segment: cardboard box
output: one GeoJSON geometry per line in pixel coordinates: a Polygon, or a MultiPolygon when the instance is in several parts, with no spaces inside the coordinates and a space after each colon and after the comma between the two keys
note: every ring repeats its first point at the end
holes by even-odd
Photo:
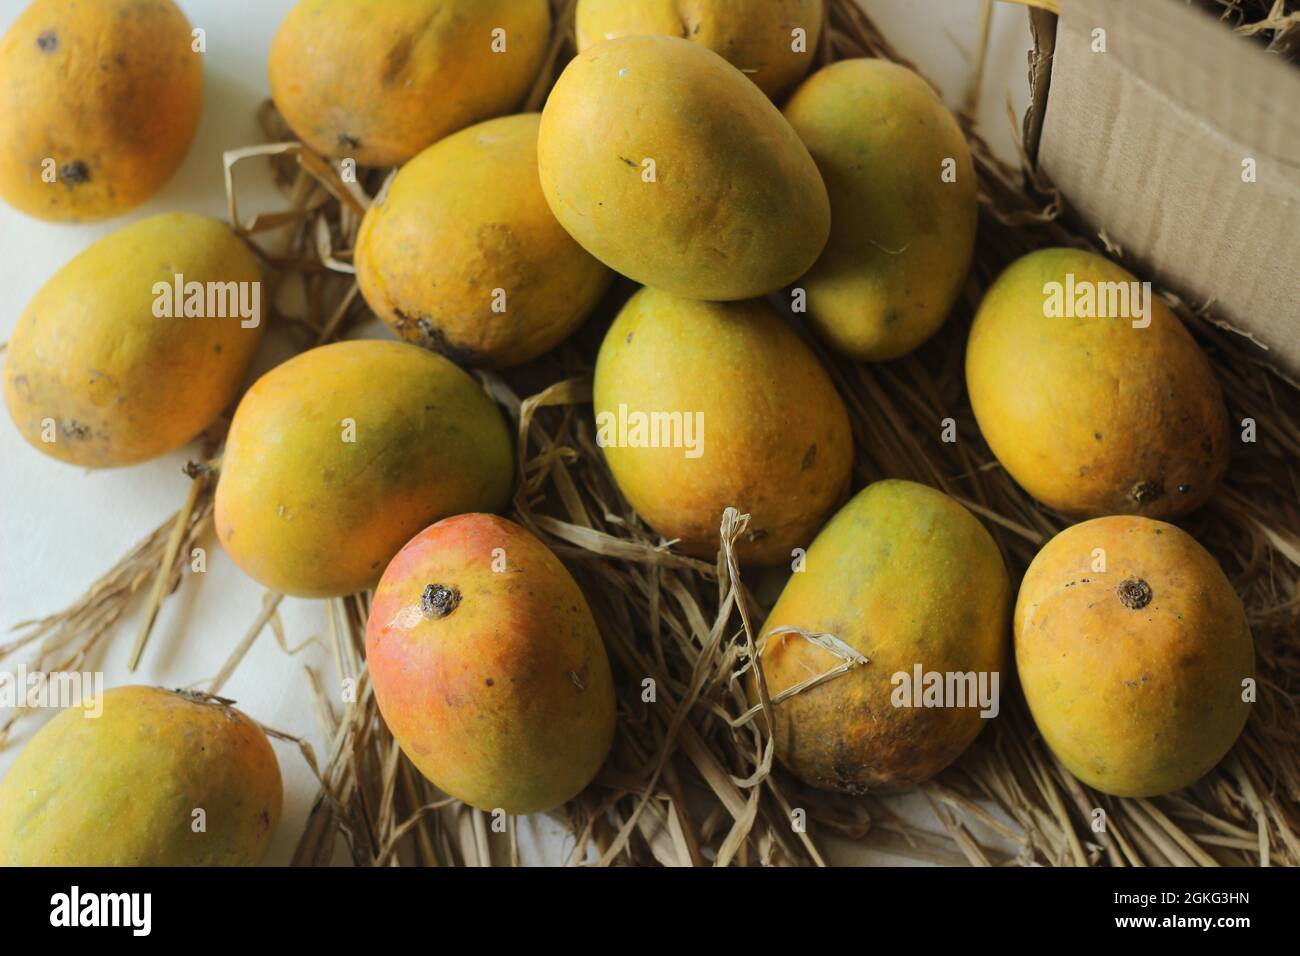
{"type": "Polygon", "coordinates": [[[1213,316],[1266,348],[1265,358],[1293,378],[1300,378],[1300,70],[1237,34],[1225,24],[1179,0],[1062,0],[1060,17],[1031,10],[1030,105],[1023,128],[1030,159],[1063,196],[1071,213],[1098,235],[1125,265],[1175,292],[1194,310],[1209,305],[1213,316]]]}

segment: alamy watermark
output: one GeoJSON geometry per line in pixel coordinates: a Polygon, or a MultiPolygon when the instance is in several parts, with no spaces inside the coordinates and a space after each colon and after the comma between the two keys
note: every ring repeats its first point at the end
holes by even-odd
{"type": "Polygon", "coordinates": [[[1095,282],[1088,280],[1077,281],[1073,273],[1066,273],[1064,282],[1052,281],[1043,285],[1044,303],[1044,315],[1049,318],[1131,318],[1133,328],[1147,328],[1151,322],[1152,287],[1150,282],[1095,282]]]}
{"type": "Polygon", "coordinates": [[[980,708],[980,717],[987,719],[995,718],[1000,711],[999,694],[999,673],[995,671],[942,672],[925,670],[918,662],[911,672],[901,671],[894,673],[891,678],[892,685],[891,702],[895,707],[918,708],[980,708]]]}
{"type": "Polygon", "coordinates": [[[262,313],[261,282],[185,281],[183,274],[176,274],[171,283],[159,281],[151,288],[154,296],[153,315],[158,318],[240,318],[241,328],[256,328],[260,325],[262,313]]]}
{"type": "Polygon", "coordinates": [[[704,453],[704,412],[630,411],[626,404],[619,404],[617,411],[601,411],[596,416],[597,431],[596,440],[598,447],[643,448],[681,448],[688,459],[699,459],[704,453]]]}
{"type": "Polygon", "coordinates": [[[49,708],[62,709],[90,704],[83,713],[86,718],[97,718],[102,715],[103,672],[55,672],[29,671],[22,667],[16,672],[0,671],[0,709],[33,708],[49,708]]]}

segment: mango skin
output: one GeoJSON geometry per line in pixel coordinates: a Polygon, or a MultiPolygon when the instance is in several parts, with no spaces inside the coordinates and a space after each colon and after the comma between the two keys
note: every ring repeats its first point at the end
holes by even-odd
{"type": "Polygon", "coordinates": [[[500,368],[526,363],[556,346],[582,323],[608,288],[613,274],[584,250],[561,227],[545,202],[537,172],[537,137],[541,114],[523,114],[485,121],[439,141],[405,165],[362,220],[356,251],[357,280],[370,307],[402,338],[438,352],[462,364],[500,368]],[[505,293],[505,312],[493,311],[497,289],[505,293]]]}
{"type": "Polygon", "coordinates": [[[728,505],[752,515],[748,531],[738,542],[737,557],[746,563],[771,564],[791,561],[793,548],[806,547],[827,515],[847,492],[852,470],[852,433],[845,405],[816,355],[765,302],[705,303],[677,297],[661,290],[642,289],[629,300],[609,329],[597,358],[593,390],[598,442],[621,492],[646,522],[689,554],[710,560],[718,553],[721,518],[728,505]],[[601,435],[601,420],[616,421],[621,404],[631,412],[703,413],[703,453],[689,459],[684,448],[618,447],[601,435]]]}
{"type": "Polygon", "coordinates": [[[678,37],[629,36],[596,44],[569,62],[544,107],[538,150],[542,187],[555,217],[582,246],[613,269],[645,285],[700,300],[740,300],[769,294],[800,277],[820,255],[830,231],[830,210],[824,184],[805,146],[766,96],[718,54],[678,37]],[[653,159],[655,182],[646,182],[645,159],[653,159]]]}
{"type": "Polygon", "coordinates": [[[301,0],[287,15],[274,38],[269,56],[269,81],[275,105],[302,141],[323,156],[354,159],[361,166],[400,165],[439,139],[476,122],[511,111],[524,99],[541,67],[550,36],[551,21],[548,0],[301,0]],[[493,30],[505,30],[505,52],[493,52],[493,30]]]}
{"type": "Polygon", "coordinates": [[[513,443],[500,411],[473,378],[442,357],[407,343],[366,340],[335,343],[304,352],[267,373],[250,388],[236,411],[229,434],[215,499],[215,526],[224,549],[248,575],[275,592],[305,597],[344,596],[373,586],[404,542],[431,521],[467,511],[503,509],[509,501],[513,479],[513,443]]]}
{"type": "Polygon", "coordinates": [[[184,160],[199,125],[203,100],[203,56],[193,51],[190,24],[172,0],[35,0],[23,11],[0,42],[0,197],[26,215],[55,222],[89,222],[122,214],[154,196],[184,160]],[[54,159],[57,183],[44,180],[46,159],[54,159]]]}
{"type": "Polygon", "coordinates": [[[579,53],[602,41],[626,35],[652,34],[682,37],[716,52],[742,71],[769,97],[776,98],[800,80],[812,65],[823,27],[824,9],[822,0],[579,0],[576,11],[576,34],[579,53]],[[794,28],[805,30],[805,52],[794,52],[794,28]]]}
{"type": "Polygon", "coordinates": [[[1044,249],[1025,256],[1012,263],[988,290],[972,325],[966,356],[967,386],[977,422],[989,446],[1008,473],[1035,499],[1067,515],[1080,518],[1129,513],[1168,519],[1200,507],[1212,495],[1229,464],[1229,423],[1222,393],[1209,362],[1179,320],[1162,301],[1153,296],[1150,327],[1134,329],[1131,318],[1065,318],[1044,316],[1045,285],[1073,273],[1076,282],[1136,282],[1128,271],[1095,254],[1071,249],[1044,249]]]}
{"type": "Polygon", "coordinates": [[[92,713],[102,705],[102,715],[90,718],[82,707],[68,708],[42,727],[23,749],[0,784],[0,864],[7,866],[251,866],[262,862],[281,815],[282,785],[278,761],[261,727],[233,707],[154,687],[126,686],[106,690],[100,700],[83,704],[92,713]],[[194,832],[195,809],[204,810],[206,832],[194,832]]]}
{"type": "Polygon", "coordinates": [[[112,467],[136,464],[181,447],[205,430],[238,395],[262,335],[266,308],[257,326],[245,328],[239,314],[223,317],[156,317],[156,282],[173,286],[178,273],[188,282],[261,283],[261,266],[251,250],[222,222],[191,214],[171,213],[136,222],[97,241],[62,268],[39,290],[16,323],[4,360],[4,398],[15,425],[30,445],[59,460],[86,467],[112,467]],[[54,420],[54,442],[43,441],[46,419],[54,420]]]}
{"type": "MultiPolygon", "coordinates": [[[[998,672],[1000,694],[1009,684],[1007,633],[1011,608],[1011,585],[997,545],[979,521],[957,502],[935,489],[908,481],[886,480],[867,486],[828,522],[808,551],[804,572],[792,575],[763,627],[759,657],[771,696],[843,662],[798,634],[768,635],[784,625],[834,635],[869,659],[869,663],[775,704],[777,756],[786,767],[812,787],[856,793],[901,790],[927,780],[953,762],[975,739],[985,722],[978,707],[905,708],[892,705],[893,675],[921,664],[926,672],[998,672]]],[[[751,678],[751,703],[759,700],[751,678]]]]}
{"type": "Polygon", "coordinates": [[[958,124],[929,84],[912,70],[881,59],[851,59],[828,65],[804,82],[785,105],[784,114],[809,149],[825,181],[832,208],[831,237],[820,259],[799,284],[807,290],[809,322],[833,348],[859,361],[884,361],[904,356],[940,329],[961,291],[973,254],[978,214],[977,185],[968,145],[958,124]],[[942,181],[943,163],[954,160],[955,182],[942,181]]]}
{"type": "Polygon", "coordinates": [[[524,814],[551,809],[578,795],[596,775],[611,747],[615,726],[615,701],[609,663],[597,627],[581,590],[557,557],[526,529],[494,515],[468,514],[443,520],[419,533],[393,558],[376,590],[367,626],[367,662],[382,716],[405,753],[428,779],[448,794],[482,810],[524,814]]]}
{"type": "Polygon", "coordinates": [[[1193,783],[1225,757],[1246,724],[1251,706],[1242,699],[1242,681],[1255,675],[1253,642],[1242,604],[1213,556],[1177,526],[1139,516],[1111,516],[1085,522],[1060,532],[1036,556],[1022,581],[1015,613],[1015,653],[1021,683],[1035,723],[1047,743],[1072,775],[1093,788],[1120,797],[1147,797],[1168,793],[1193,783]],[[1094,570],[1097,548],[1104,549],[1106,571],[1094,570]]]}

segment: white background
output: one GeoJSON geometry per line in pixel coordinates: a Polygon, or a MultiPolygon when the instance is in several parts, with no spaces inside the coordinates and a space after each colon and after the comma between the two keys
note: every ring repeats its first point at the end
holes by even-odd
{"type": "MultiPolygon", "coordinates": [[[[76,600],[104,571],[179,507],[189,485],[180,468],[198,452],[191,447],[137,467],[106,471],[80,470],[38,453],[22,440],[6,414],[0,414],[0,644],[16,622],[56,612],[76,600]]],[[[178,0],[193,24],[207,31],[206,98],[202,123],[184,166],[155,199],[121,218],[90,226],[56,225],[28,219],[0,202],[0,340],[7,340],[27,301],[52,274],[93,241],[133,220],[177,209],[226,219],[221,152],[262,141],[254,111],[269,94],[265,64],[272,35],[295,0],[178,0]]],[[[139,682],[168,686],[207,686],[259,612],[263,589],[243,577],[209,535],[207,574],[186,581],[164,605],[140,671],[128,676],[125,663],[139,623],[132,615],[91,665],[104,671],[105,686],[139,682]]],[[[264,724],[310,739],[321,761],[326,754],[303,668],[311,665],[330,683],[336,680],[331,655],[319,638],[327,634],[323,603],[286,598],[279,609],[292,655],[285,653],[267,628],[221,693],[264,724]]],[[[963,104],[973,69],[980,0],[862,0],[885,35],[935,82],[953,108],[963,104]]],[[[998,3],[979,112],[981,131],[1006,160],[1016,159],[1006,107],[1009,94],[1018,117],[1027,103],[1026,57],[1030,39],[1024,7],[998,3]]],[[[288,862],[318,787],[295,746],[276,742],[285,783],[285,813],[267,862],[288,862]]],[[[526,861],[555,863],[563,860],[562,831],[548,820],[520,828],[526,861]]],[[[256,163],[241,167],[241,202],[248,196],[255,209],[276,209],[282,205],[256,163]]],[[[48,713],[26,716],[0,757],[0,774],[48,713]]],[[[286,358],[285,347],[267,340],[256,374],[286,358]]],[[[0,0],[0,31],[6,30],[24,6],[23,0],[0,0]]],[[[929,828],[933,821],[924,807],[912,805],[904,811],[929,828]]],[[[904,862],[870,853],[861,862],[904,862]]],[[[11,669],[26,659],[25,652],[4,663],[11,669]]]]}

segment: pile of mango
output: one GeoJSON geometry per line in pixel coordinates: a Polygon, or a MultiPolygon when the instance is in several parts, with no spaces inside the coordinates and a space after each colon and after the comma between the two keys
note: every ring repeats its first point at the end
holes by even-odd
{"type": "MultiPolygon", "coordinates": [[[[686,554],[713,559],[726,507],[751,516],[736,553],[745,564],[795,567],[761,634],[748,694],[769,704],[780,761],[809,785],[857,793],[914,786],[951,764],[976,737],[986,717],[975,703],[899,706],[895,674],[998,675],[1012,687],[1011,657],[1039,732],[1076,777],[1104,793],[1147,797],[1189,785],[1223,758],[1246,722],[1254,652],[1243,609],[1217,562],[1172,520],[1205,503],[1224,474],[1230,450],[1227,411],[1207,359],[1169,308],[1148,296],[1140,322],[1101,308],[1052,313],[1045,302],[1054,284],[1111,289],[1136,280],[1103,257],[1072,249],[1042,249],[1012,263],[985,294],[969,334],[965,375],[978,427],[1003,468],[1044,507],[1081,521],[1044,545],[1015,594],[1003,555],[982,522],[953,498],[923,484],[887,479],[854,492],[854,448],[875,408],[849,409],[809,339],[858,362],[904,357],[939,331],[967,283],[978,221],[977,179],[964,133],[931,87],[910,69],[876,59],[845,60],[811,72],[825,22],[822,0],[580,0],[577,49],[539,113],[514,113],[545,65],[555,29],[547,0],[301,0],[278,29],[268,67],[274,104],[304,144],[326,159],[398,169],[364,217],[353,253],[359,289],[395,338],[326,344],[286,361],[243,389],[262,332],[203,295],[262,281],[260,257],[225,224],[181,212],[138,221],[94,244],[50,278],[21,316],[4,358],[4,397],[14,424],[36,449],[76,466],[115,467],[144,461],[189,443],[238,400],[220,464],[214,524],[226,552],[254,580],[281,594],[329,598],[374,588],[366,640],[369,672],[383,717],[411,761],[440,789],[478,808],[526,814],[563,804],[594,780],[612,745],[619,705],[603,641],[583,593],[559,559],[527,530],[507,520],[518,464],[507,418],[467,369],[510,369],[551,351],[597,312],[619,274],[640,284],[610,324],[595,362],[592,423],[617,486],[649,528],[686,554]],[[789,693],[841,661],[818,634],[866,658],[847,673],[789,693]]],[[[225,703],[143,688],[109,691],[97,721],[69,711],[36,734],[0,787],[0,863],[254,863],[280,815],[279,769],[260,729],[225,703]],[[189,824],[198,805],[209,819],[201,836],[189,824]]],[[[122,214],[155,194],[186,155],[201,112],[202,70],[189,24],[171,0],[33,0],[0,43],[0,197],[31,216],[76,223],[122,214]]]]}

